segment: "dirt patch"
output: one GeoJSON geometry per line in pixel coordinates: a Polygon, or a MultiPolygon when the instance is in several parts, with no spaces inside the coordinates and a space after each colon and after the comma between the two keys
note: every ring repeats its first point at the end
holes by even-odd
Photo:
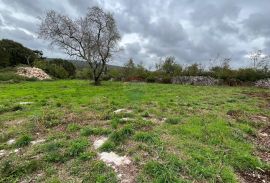
{"type": "Polygon", "coordinates": [[[242,183],[268,183],[270,180],[270,171],[264,171],[260,170],[262,171],[257,171],[241,172],[239,174],[239,182],[242,183]]]}
{"type": "Polygon", "coordinates": [[[5,124],[9,126],[12,125],[19,125],[27,121],[25,120],[27,119],[15,119],[17,120],[6,121],[5,124]]]}
{"type": "Polygon", "coordinates": [[[270,163],[270,152],[269,151],[265,151],[261,150],[259,151],[258,151],[254,154],[259,157],[260,157],[261,160],[265,162],[270,163]]]}
{"type": "Polygon", "coordinates": [[[151,116],[149,117],[145,117],[142,119],[149,121],[150,121],[156,124],[161,124],[165,122],[167,118],[158,118],[151,116]]]}
{"type": "Polygon", "coordinates": [[[258,139],[259,144],[265,146],[266,148],[270,148],[270,125],[265,128],[261,130],[260,131],[258,135],[257,141],[258,139]]]}
{"type": "Polygon", "coordinates": [[[269,118],[267,116],[257,115],[255,116],[253,116],[249,117],[249,119],[255,122],[259,123],[263,122],[261,123],[265,123],[269,121],[269,118]]]}
{"type": "Polygon", "coordinates": [[[72,113],[67,113],[69,114],[65,114],[64,119],[65,122],[67,123],[71,123],[80,122],[81,121],[81,117],[80,119],[76,114],[72,113]]]}
{"type": "MultiPolygon", "coordinates": [[[[103,161],[104,163],[113,168],[116,173],[118,178],[121,183],[135,183],[136,176],[137,172],[136,166],[134,165],[133,164],[129,157],[125,156],[120,156],[113,152],[100,152],[102,153],[98,153],[99,157],[99,159],[103,161]]],[[[97,149],[103,145],[108,139],[107,137],[99,137],[94,139],[94,143],[93,144],[95,149],[97,149]]]]}
{"type": "Polygon", "coordinates": [[[244,112],[240,110],[229,110],[227,113],[227,115],[235,119],[237,119],[244,115],[244,112]]]}
{"type": "Polygon", "coordinates": [[[265,99],[270,99],[270,93],[268,92],[252,92],[250,93],[246,93],[247,95],[253,97],[257,97],[265,99]]]}
{"type": "Polygon", "coordinates": [[[116,154],[113,152],[103,152],[99,154],[101,160],[105,162],[108,166],[110,166],[114,169],[117,174],[117,176],[121,183],[135,183],[135,176],[137,171],[135,167],[129,158],[125,156],[120,156],[116,154]]]}

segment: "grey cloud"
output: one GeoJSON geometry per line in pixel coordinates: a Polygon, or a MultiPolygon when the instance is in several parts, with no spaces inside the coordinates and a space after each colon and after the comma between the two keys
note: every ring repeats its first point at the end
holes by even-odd
{"type": "Polygon", "coordinates": [[[43,14],[46,10],[53,9],[59,12],[74,17],[83,16],[87,10],[87,7],[98,5],[113,13],[122,36],[128,34],[135,33],[142,39],[138,40],[133,40],[129,43],[125,44],[124,50],[115,56],[113,62],[120,65],[124,63],[128,58],[133,57],[138,64],[141,60],[148,66],[153,66],[162,57],[171,55],[176,57],[178,62],[184,64],[188,64],[196,62],[205,63],[215,55],[220,54],[226,57],[232,57],[232,65],[238,67],[242,64],[248,64],[246,60],[243,56],[250,51],[251,48],[258,47],[258,45],[252,45],[251,40],[261,39],[263,44],[261,49],[267,50],[270,46],[270,42],[268,37],[270,33],[270,27],[269,20],[270,14],[268,10],[270,4],[269,0],[252,1],[240,0],[222,0],[218,1],[206,0],[170,0],[166,1],[158,0],[153,1],[149,0],[110,0],[106,1],[96,0],[80,0],[76,1],[70,0],[59,1],[51,0],[30,0],[26,1],[18,0],[0,0],[0,4],[5,4],[8,8],[0,13],[8,26],[15,28],[11,30],[4,29],[2,20],[0,18],[0,24],[1,38],[7,38],[16,40],[32,48],[45,50],[46,56],[64,56],[62,52],[56,49],[50,51],[47,48],[47,42],[37,39],[30,35],[25,33],[22,29],[28,30],[34,34],[37,30],[38,26],[38,22],[31,22],[28,20],[20,20],[12,14],[15,12],[35,18],[43,14]]]}
{"type": "Polygon", "coordinates": [[[270,13],[268,12],[264,14],[260,13],[251,14],[248,19],[244,20],[243,22],[244,28],[246,28],[252,35],[256,37],[261,36],[269,36],[270,32],[270,26],[269,21],[270,13]]]}

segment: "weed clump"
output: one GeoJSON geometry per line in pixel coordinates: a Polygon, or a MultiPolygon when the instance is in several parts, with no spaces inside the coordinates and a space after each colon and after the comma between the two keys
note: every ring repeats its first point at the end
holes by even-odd
{"type": "Polygon", "coordinates": [[[81,136],[85,136],[96,135],[107,135],[111,133],[111,130],[102,128],[95,128],[89,127],[85,127],[81,129],[80,132],[81,136]]]}
{"type": "Polygon", "coordinates": [[[72,123],[70,124],[68,124],[67,129],[67,131],[72,132],[74,132],[80,129],[80,126],[78,124],[72,123]]]}
{"type": "Polygon", "coordinates": [[[88,146],[88,142],[87,139],[79,139],[72,141],[70,144],[69,151],[69,155],[72,156],[77,156],[84,152],[87,146],[88,146]]]}
{"type": "Polygon", "coordinates": [[[29,145],[32,139],[33,138],[29,135],[23,135],[16,141],[15,146],[17,147],[21,147],[29,145]]]}
{"type": "Polygon", "coordinates": [[[154,143],[156,141],[156,137],[155,135],[148,132],[137,132],[134,136],[134,140],[137,141],[150,143],[154,143]]]}
{"type": "Polygon", "coordinates": [[[107,152],[115,150],[116,146],[115,142],[111,141],[112,140],[108,140],[99,148],[103,153],[104,151],[107,152]]]}
{"type": "Polygon", "coordinates": [[[168,118],[168,120],[167,118],[165,122],[169,124],[177,124],[181,122],[181,119],[179,118],[168,118]]]}
{"type": "Polygon", "coordinates": [[[134,131],[131,125],[127,125],[125,126],[121,129],[112,133],[109,138],[111,140],[116,143],[122,142],[124,140],[130,136],[134,133],[134,131]]]}

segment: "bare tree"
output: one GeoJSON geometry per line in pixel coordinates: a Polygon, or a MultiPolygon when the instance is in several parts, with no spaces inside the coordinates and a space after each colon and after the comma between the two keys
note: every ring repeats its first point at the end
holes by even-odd
{"type": "Polygon", "coordinates": [[[72,57],[76,57],[84,60],[88,63],[93,74],[94,84],[99,86],[100,82],[100,78],[106,67],[106,65],[110,60],[112,56],[112,53],[118,50],[118,43],[120,39],[120,35],[115,21],[111,13],[104,12],[101,8],[97,7],[88,8],[88,12],[86,16],[75,20],[73,20],[67,16],[58,13],[54,11],[48,11],[45,17],[41,18],[41,22],[39,30],[39,37],[51,41],[51,45],[55,45],[64,50],[68,55],[72,57]]]}
{"type": "Polygon", "coordinates": [[[270,59],[270,56],[269,55],[265,55],[262,51],[263,50],[256,50],[256,51],[249,53],[248,58],[249,56],[249,58],[253,63],[253,65],[254,69],[263,68],[265,67],[268,68],[270,59]]]}

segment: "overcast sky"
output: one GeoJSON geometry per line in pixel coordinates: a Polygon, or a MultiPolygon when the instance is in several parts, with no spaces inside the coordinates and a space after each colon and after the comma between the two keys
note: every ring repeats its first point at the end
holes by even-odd
{"type": "Polygon", "coordinates": [[[8,38],[19,42],[32,49],[38,49],[43,51],[47,57],[54,57],[69,58],[61,50],[48,48],[48,42],[38,39],[36,33],[38,29],[39,21],[38,16],[44,16],[46,11],[52,9],[75,18],[86,15],[87,7],[97,5],[108,11],[112,12],[116,20],[122,37],[120,44],[124,49],[115,56],[112,62],[114,64],[121,65],[127,61],[131,56],[136,63],[143,62],[147,68],[152,67],[163,58],[167,56],[175,56],[178,63],[185,65],[191,64],[196,62],[205,65],[209,64],[209,60],[219,55],[221,58],[226,57],[233,58],[231,63],[232,67],[248,66],[249,60],[245,57],[248,53],[257,49],[261,49],[266,53],[270,53],[270,0],[165,0],[60,0],[0,0],[0,38],[8,38]]]}

